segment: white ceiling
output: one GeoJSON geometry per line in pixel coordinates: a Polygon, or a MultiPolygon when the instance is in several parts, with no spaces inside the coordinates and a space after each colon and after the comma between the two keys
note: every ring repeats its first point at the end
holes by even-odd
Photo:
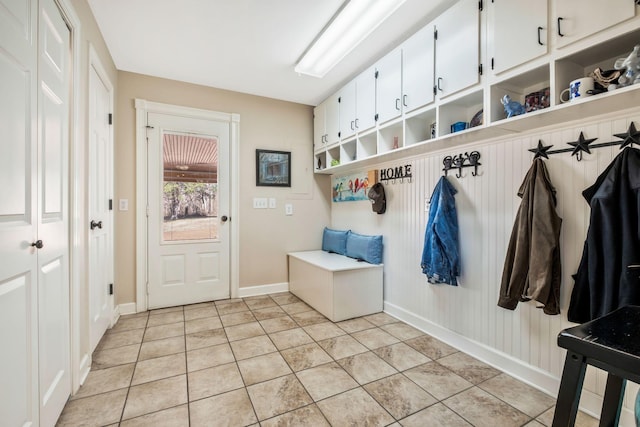
{"type": "Polygon", "coordinates": [[[383,24],[322,79],[299,75],[294,72],[294,65],[308,46],[340,7],[345,0],[88,0],[117,68],[122,70],[262,96],[311,105],[316,105],[352,78],[458,0],[408,0],[383,24]]]}

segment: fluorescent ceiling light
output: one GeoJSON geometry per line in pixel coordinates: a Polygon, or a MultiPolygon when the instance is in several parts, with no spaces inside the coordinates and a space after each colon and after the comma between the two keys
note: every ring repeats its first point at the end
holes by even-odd
{"type": "Polygon", "coordinates": [[[295,72],[321,78],[367,37],[386,19],[402,5],[405,0],[349,0],[339,11],[307,50],[296,65],[295,72]]]}

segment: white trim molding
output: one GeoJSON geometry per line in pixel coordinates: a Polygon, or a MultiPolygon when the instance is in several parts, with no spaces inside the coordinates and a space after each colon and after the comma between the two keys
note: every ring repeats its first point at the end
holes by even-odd
{"type": "MultiPolygon", "coordinates": [[[[146,225],[147,185],[147,173],[146,160],[147,156],[146,129],[148,113],[157,113],[199,119],[228,122],[230,127],[230,160],[231,167],[230,174],[230,210],[229,214],[231,229],[229,246],[230,250],[230,264],[229,268],[230,292],[231,297],[238,295],[239,279],[239,226],[238,215],[239,169],[239,130],[240,114],[226,113],[148,101],[143,99],[135,99],[136,119],[136,262],[136,312],[148,310],[147,289],[147,229],[146,225]]],[[[121,315],[125,313],[121,304],[121,315]]]]}
{"type": "Polygon", "coordinates": [[[247,297],[264,295],[289,291],[289,285],[288,281],[283,283],[279,283],[260,285],[247,287],[243,287],[239,288],[237,295],[233,298],[243,298],[247,297]]]}

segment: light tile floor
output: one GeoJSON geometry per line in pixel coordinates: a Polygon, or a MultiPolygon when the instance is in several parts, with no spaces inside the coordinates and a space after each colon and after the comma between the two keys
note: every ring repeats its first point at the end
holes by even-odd
{"type": "MultiPolygon", "coordinates": [[[[538,427],[551,425],[555,400],[531,387],[384,313],[333,323],[290,293],[181,306],[125,316],[104,336],[93,355],[93,368],[78,393],[69,400],[58,422],[59,426],[377,426],[517,426],[538,427]]],[[[594,427],[598,421],[581,413],[577,425],[594,427]]]]}

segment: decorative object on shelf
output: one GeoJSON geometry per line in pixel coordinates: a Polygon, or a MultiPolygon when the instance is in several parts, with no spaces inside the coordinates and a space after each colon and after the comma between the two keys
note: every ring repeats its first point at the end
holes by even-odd
{"type": "Polygon", "coordinates": [[[317,168],[318,170],[322,169],[322,161],[321,157],[318,157],[317,160],[317,168]]]}
{"type": "Polygon", "coordinates": [[[332,198],[333,202],[340,202],[355,201],[368,200],[367,192],[371,184],[370,184],[367,172],[360,172],[344,176],[332,178],[332,198]]]}
{"type": "Polygon", "coordinates": [[[530,93],[525,96],[525,112],[527,113],[538,110],[548,108],[550,105],[550,87],[547,87],[538,91],[530,93]]]}
{"type": "Polygon", "coordinates": [[[618,86],[622,87],[631,85],[640,82],[640,44],[634,46],[632,52],[625,58],[619,58],[614,64],[614,68],[617,70],[626,70],[618,79],[618,86]]]}
{"type": "Polygon", "coordinates": [[[480,109],[477,113],[476,112],[469,123],[469,128],[472,128],[483,124],[483,109],[480,109]]]}
{"type": "Polygon", "coordinates": [[[431,138],[432,139],[436,138],[437,134],[436,122],[432,122],[429,127],[431,138]]]}
{"type": "Polygon", "coordinates": [[[456,122],[451,125],[451,133],[459,132],[468,128],[468,123],[466,122],[458,121],[460,122],[456,122]]]}
{"type": "Polygon", "coordinates": [[[504,95],[501,101],[503,105],[506,114],[506,118],[510,118],[514,116],[524,114],[525,112],[525,107],[517,101],[513,101],[509,95],[504,95]]]}
{"type": "Polygon", "coordinates": [[[640,145],[640,131],[637,130],[634,122],[631,122],[628,129],[625,133],[614,134],[615,137],[622,139],[622,141],[615,141],[596,144],[590,144],[598,138],[585,139],[582,130],[577,141],[568,142],[573,148],[549,150],[554,145],[543,146],[542,141],[538,140],[538,147],[527,150],[534,153],[534,160],[539,157],[549,158],[548,155],[569,152],[576,156],[577,161],[581,161],[583,151],[591,155],[591,149],[613,146],[620,145],[620,149],[636,144],[640,145]]]}
{"type": "Polygon", "coordinates": [[[332,168],[334,166],[338,166],[340,163],[341,162],[337,159],[333,159],[331,160],[331,164],[332,168]]]}
{"type": "Polygon", "coordinates": [[[397,166],[392,168],[380,169],[380,182],[386,182],[391,181],[394,185],[398,179],[402,184],[406,178],[411,183],[412,173],[412,164],[406,164],[403,166],[397,166]]]}
{"type": "Polygon", "coordinates": [[[453,156],[446,156],[443,160],[443,166],[444,175],[447,176],[449,170],[454,169],[458,169],[459,171],[454,175],[458,178],[462,178],[462,168],[473,167],[472,176],[478,176],[477,168],[482,164],[479,161],[481,154],[477,151],[473,151],[470,153],[466,153],[453,156]]]}
{"type": "Polygon", "coordinates": [[[612,90],[608,88],[613,85],[615,90],[617,86],[619,78],[622,73],[621,70],[608,70],[604,71],[598,67],[593,72],[588,75],[594,79],[594,88],[597,88],[599,86],[603,89],[612,90]]]}
{"type": "Polygon", "coordinates": [[[392,149],[397,149],[399,147],[398,142],[398,138],[399,137],[395,136],[393,138],[393,144],[392,149]]]}
{"type": "Polygon", "coordinates": [[[563,90],[560,94],[560,100],[562,103],[575,100],[576,99],[591,96],[594,90],[594,81],[593,77],[585,77],[577,79],[570,82],[569,88],[563,90]],[[565,93],[568,96],[565,100],[565,93]]]}
{"type": "Polygon", "coordinates": [[[291,152],[256,149],[256,186],[268,186],[291,187],[291,152]]]}

